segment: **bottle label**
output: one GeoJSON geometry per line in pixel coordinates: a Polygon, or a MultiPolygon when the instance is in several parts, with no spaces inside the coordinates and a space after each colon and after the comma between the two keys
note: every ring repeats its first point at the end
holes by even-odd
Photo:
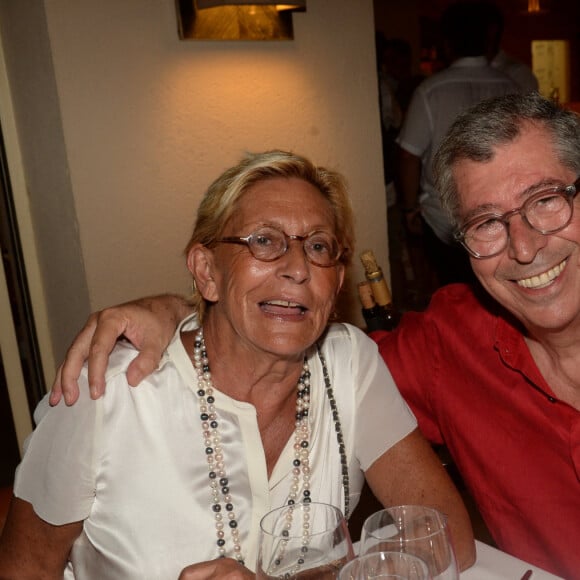
{"type": "Polygon", "coordinates": [[[380,279],[371,280],[373,293],[375,300],[379,305],[384,306],[389,305],[392,301],[392,297],[387,285],[385,282],[383,277],[381,275],[380,279]]]}

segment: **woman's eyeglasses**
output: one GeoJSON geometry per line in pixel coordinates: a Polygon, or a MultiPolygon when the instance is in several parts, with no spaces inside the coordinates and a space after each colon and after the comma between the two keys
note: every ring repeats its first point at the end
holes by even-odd
{"type": "Polygon", "coordinates": [[[314,231],[304,236],[294,235],[289,235],[277,228],[270,226],[262,226],[247,236],[242,237],[228,236],[215,241],[215,243],[229,243],[246,245],[253,256],[260,261],[268,262],[276,260],[283,256],[288,250],[290,242],[294,240],[301,242],[304,253],[309,262],[319,267],[330,267],[337,264],[342,253],[342,249],[334,235],[325,231],[314,231]]]}

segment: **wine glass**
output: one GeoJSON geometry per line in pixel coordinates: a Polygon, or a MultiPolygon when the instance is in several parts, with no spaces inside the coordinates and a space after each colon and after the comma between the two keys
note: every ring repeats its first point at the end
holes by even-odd
{"type": "Polygon", "coordinates": [[[408,553],[379,551],[360,556],[349,562],[342,568],[339,574],[338,580],[430,580],[427,564],[418,557],[408,553]]]}
{"type": "Polygon", "coordinates": [[[260,540],[255,577],[262,580],[279,578],[304,580],[309,579],[331,580],[337,578],[340,568],[347,562],[354,558],[354,552],[346,521],[341,511],[333,505],[311,502],[284,506],[267,513],[260,522],[260,540]]]}
{"type": "Polygon", "coordinates": [[[364,522],[361,533],[360,551],[361,555],[379,551],[398,551],[413,554],[424,560],[428,566],[431,577],[437,580],[459,580],[458,566],[449,534],[446,517],[435,509],[423,506],[403,505],[383,509],[368,517],[364,522]]]}

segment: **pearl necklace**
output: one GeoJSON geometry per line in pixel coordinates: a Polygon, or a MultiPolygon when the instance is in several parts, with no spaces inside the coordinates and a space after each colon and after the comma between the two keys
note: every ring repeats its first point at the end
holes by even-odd
{"type": "MultiPolygon", "coordinates": [[[[229,482],[221,442],[221,436],[218,430],[219,424],[215,406],[214,390],[202,328],[196,332],[192,361],[198,377],[198,399],[212,499],[212,510],[214,515],[219,557],[226,557],[225,527],[229,527],[233,546],[233,557],[244,565],[244,559],[239,536],[238,523],[230,493],[229,482]]],[[[291,485],[286,504],[293,505],[297,502],[300,488],[300,480],[302,475],[302,503],[311,503],[310,482],[310,459],[309,455],[310,437],[310,428],[308,422],[310,403],[310,372],[308,363],[305,356],[302,373],[297,384],[296,415],[294,434],[294,455],[291,485]]],[[[323,368],[324,381],[333,416],[341,458],[346,517],[348,517],[349,495],[349,482],[347,461],[340,420],[325,361],[319,347],[318,352],[323,368]]]]}

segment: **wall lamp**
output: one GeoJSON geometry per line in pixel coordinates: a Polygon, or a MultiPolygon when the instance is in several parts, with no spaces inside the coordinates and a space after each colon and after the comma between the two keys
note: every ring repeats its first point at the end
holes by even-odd
{"type": "Polygon", "coordinates": [[[292,13],[298,11],[302,12],[306,11],[306,0],[289,0],[285,1],[265,0],[176,0],[179,39],[196,40],[293,40],[293,34],[292,13]]]}
{"type": "Polygon", "coordinates": [[[528,0],[527,5],[527,9],[525,12],[529,15],[535,15],[548,13],[550,11],[547,9],[543,9],[540,4],[540,0],[528,0]]]}

